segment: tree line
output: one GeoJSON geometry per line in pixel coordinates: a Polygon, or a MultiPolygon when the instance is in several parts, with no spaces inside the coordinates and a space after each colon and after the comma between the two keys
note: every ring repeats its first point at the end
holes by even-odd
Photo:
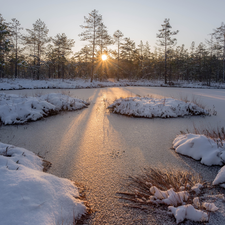
{"type": "Polygon", "coordinates": [[[87,17],[84,17],[84,25],[81,25],[83,32],[79,35],[82,41],[88,42],[80,51],[73,53],[72,48],[76,42],[72,39],[69,39],[65,33],[58,34],[54,37],[47,36],[49,31],[45,23],[39,19],[33,24],[32,29],[26,29],[26,34],[22,34],[22,28],[20,22],[14,18],[8,23],[0,13],[0,78],[17,78],[42,79],[58,78],[63,79],[71,79],[78,78],[103,80],[108,78],[121,79],[164,79],[165,83],[173,84],[175,82],[180,80],[205,82],[208,86],[212,82],[225,82],[225,26],[223,22],[220,27],[214,29],[210,36],[210,39],[202,42],[197,46],[192,41],[190,49],[186,49],[184,45],[176,46],[176,35],[179,31],[172,31],[169,19],[165,19],[159,31],[156,35],[158,39],[157,46],[151,49],[148,42],[144,43],[142,41],[137,45],[131,38],[127,37],[119,30],[115,31],[112,36],[108,34],[107,28],[103,22],[102,15],[97,10],[93,10],[87,17]],[[107,56],[107,60],[103,61],[102,56],[103,54],[107,56]]]}

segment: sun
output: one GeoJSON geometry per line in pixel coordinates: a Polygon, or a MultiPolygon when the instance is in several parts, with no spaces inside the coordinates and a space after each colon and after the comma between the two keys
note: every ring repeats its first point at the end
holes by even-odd
{"type": "Polygon", "coordinates": [[[103,54],[102,57],[102,59],[103,61],[107,60],[107,55],[103,54]]]}

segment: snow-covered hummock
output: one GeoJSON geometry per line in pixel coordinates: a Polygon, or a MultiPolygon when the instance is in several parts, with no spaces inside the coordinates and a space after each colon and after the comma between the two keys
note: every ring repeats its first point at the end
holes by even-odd
{"type": "Polygon", "coordinates": [[[78,219],[81,215],[85,213],[86,208],[80,200],[76,199],[79,195],[77,187],[68,179],[60,178],[53,175],[42,172],[43,167],[41,159],[33,153],[25,149],[6,144],[0,143],[0,212],[0,223],[6,225],[16,224],[21,225],[30,224],[35,225],[46,224],[50,225],[61,224],[73,224],[73,220],[74,218],[78,219]]]}
{"type": "Polygon", "coordinates": [[[52,113],[56,113],[62,110],[77,110],[82,108],[87,107],[88,103],[82,100],[74,98],[58,93],[53,93],[36,97],[24,97],[14,94],[10,94],[0,93],[0,120],[4,125],[11,124],[20,124],[24,123],[28,121],[34,121],[39,119],[52,113]]]}
{"type": "Polygon", "coordinates": [[[209,166],[216,165],[223,165],[225,161],[225,149],[217,145],[217,143],[213,140],[205,136],[206,135],[193,134],[189,134],[179,135],[174,139],[173,143],[173,147],[177,153],[191,157],[196,160],[201,160],[200,162],[205,165],[209,166]]]}
{"type": "Polygon", "coordinates": [[[174,216],[176,218],[176,222],[177,224],[185,220],[186,219],[191,220],[197,222],[201,222],[208,221],[208,214],[200,210],[195,209],[191,204],[187,204],[189,205],[184,205],[177,207],[177,208],[173,206],[169,206],[168,208],[174,216]]]}
{"type": "Polygon", "coordinates": [[[208,115],[209,113],[195,104],[190,102],[186,102],[171,98],[165,98],[163,99],[147,97],[129,97],[127,98],[123,98],[117,99],[114,103],[109,106],[108,107],[108,108],[113,110],[114,113],[117,113],[130,116],[141,117],[153,118],[156,117],[167,118],[180,117],[190,115],[208,115]]]}

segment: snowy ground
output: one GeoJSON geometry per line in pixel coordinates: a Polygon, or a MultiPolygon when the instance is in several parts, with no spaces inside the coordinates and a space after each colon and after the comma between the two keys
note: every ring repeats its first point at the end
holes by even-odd
{"type": "Polygon", "coordinates": [[[66,110],[70,111],[77,110],[82,108],[87,107],[88,103],[87,102],[58,93],[53,93],[45,95],[33,97],[22,96],[11,94],[0,93],[0,122],[5,125],[10,124],[22,124],[29,121],[34,121],[47,116],[58,113],[59,111],[66,110]]]}
{"type": "MultiPolygon", "coordinates": [[[[163,80],[133,80],[135,81],[123,80],[118,81],[111,79],[104,81],[96,81],[90,82],[90,80],[78,79],[71,79],[65,80],[58,79],[40,80],[18,79],[0,79],[0,90],[8,90],[31,89],[71,89],[90,88],[113,87],[137,86],[141,86],[158,87],[163,86],[168,87],[171,85],[165,85],[163,80]]],[[[171,86],[175,87],[198,88],[225,88],[225,84],[221,83],[211,83],[211,87],[207,87],[205,83],[201,82],[191,82],[177,81],[171,86]]]]}
{"type": "Polygon", "coordinates": [[[205,110],[197,105],[191,102],[186,102],[182,101],[172,98],[161,98],[163,99],[148,97],[130,97],[126,98],[122,98],[118,99],[112,104],[108,106],[108,109],[111,109],[113,113],[118,113],[124,115],[139,117],[153,118],[157,117],[164,118],[171,118],[187,116],[192,115],[190,116],[197,115],[209,115],[209,112],[205,110]]]}
{"type": "Polygon", "coordinates": [[[11,145],[4,144],[0,142],[0,218],[1,224],[8,225],[16,224],[18,225],[31,224],[35,225],[46,224],[50,225],[63,224],[73,224],[74,219],[79,219],[86,212],[86,208],[83,203],[79,200],[79,193],[77,187],[69,180],[64,178],[60,178],[53,175],[42,172],[43,168],[42,164],[43,160],[33,153],[23,148],[16,147],[11,145]]]}

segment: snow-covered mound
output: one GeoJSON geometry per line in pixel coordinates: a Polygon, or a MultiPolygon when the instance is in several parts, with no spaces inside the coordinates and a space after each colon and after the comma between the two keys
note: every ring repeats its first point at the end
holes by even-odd
{"type": "Polygon", "coordinates": [[[118,99],[112,104],[107,107],[112,110],[115,113],[117,113],[130,116],[140,117],[155,118],[153,117],[169,118],[186,116],[191,115],[209,115],[209,112],[201,108],[195,104],[190,102],[186,102],[171,98],[166,98],[162,99],[145,97],[130,97],[126,98],[122,98],[118,99]]]}
{"type": "Polygon", "coordinates": [[[225,148],[218,146],[216,142],[213,140],[209,138],[204,135],[194,134],[181,134],[183,135],[179,135],[174,139],[173,143],[173,147],[177,153],[191,157],[196,160],[201,160],[200,162],[208,166],[217,165],[224,165],[225,161],[225,148]]]}
{"type": "Polygon", "coordinates": [[[77,188],[70,180],[57,177],[53,175],[42,172],[43,167],[42,164],[42,159],[37,156],[33,153],[25,149],[5,144],[0,142],[0,202],[0,212],[1,224],[7,225],[16,224],[31,224],[35,225],[46,224],[52,225],[59,224],[73,224],[73,220],[76,219],[85,214],[86,208],[82,202],[76,198],[80,196],[77,188]]]}
{"type": "Polygon", "coordinates": [[[9,124],[20,124],[24,123],[28,121],[34,121],[46,116],[57,113],[62,110],[77,110],[82,108],[87,107],[88,103],[82,100],[74,98],[58,93],[53,93],[45,95],[38,97],[23,97],[14,94],[10,94],[0,93],[0,122],[6,125],[9,124]]]}

